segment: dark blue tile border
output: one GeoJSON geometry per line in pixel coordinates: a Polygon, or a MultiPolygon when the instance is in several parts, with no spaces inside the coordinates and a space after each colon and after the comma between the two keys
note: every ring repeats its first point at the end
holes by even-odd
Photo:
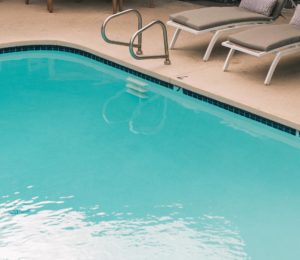
{"type": "Polygon", "coordinates": [[[167,82],[137,71],[126,67],[117,63],[111,61],[93,54],[85,51],[80,50],[75,48],[55,45],[29,45],[25,46],[22,46],[2,48],[0,50],[0,54],[17,52],[34,51],[42,50],[67,52],[72,53],[83,56],[110,66],[121,70],[144,79],[155,83],[168,88],[173,89],[173,84],[167,82]]]}
{"type": "Polygon", "coordinates": [[[229,111],[242,116],[259,122],[274,128],[296,136],[298,131],[295,129],[288,126],[282,124],[252,113],[247,111],[227,104],[220,101],[215,100],[197,93],[184,89],[183,88],[183,93],[188,96],[190,96],[197,99],[207,103],[211,104],[229,111]]]}
{"type": "MultiPolygon", "coordinates": [[[[26,46],[21,46],[0,48],[0,54],[17,52],[34,51],[39,50],[56,51],[67,52],[77,54],[105,64],[112,67],[116,68],[141,78],[171,89],[177,88],[181,88],[165,81],[160,80],[148,75],[126,67],[114,62],[85,51],[70,47],[55,45],[24,45],[26,46]]],[[[247,118],[251,119],[279,130],[295,136],[300,133],[298,130],[282,124],[244,110],[227,104],[194,92],[186,89],[182,88],[183,94],[224,109],[247,118]]]]}

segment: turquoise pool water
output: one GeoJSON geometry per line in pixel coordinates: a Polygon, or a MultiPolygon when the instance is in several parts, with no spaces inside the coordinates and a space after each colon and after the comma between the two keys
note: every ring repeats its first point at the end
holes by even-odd
{"type": "Polygon", "coordinates": [[[286,134],[255,122],[185,96],[179,93],[140,79],[121,71],[76,55],[54,52],[41,51],[0,55],[0,259],[34,259],[169,260],[237,260],[241,259],[274,260],[300,259],[300,138],[286,134]]]}

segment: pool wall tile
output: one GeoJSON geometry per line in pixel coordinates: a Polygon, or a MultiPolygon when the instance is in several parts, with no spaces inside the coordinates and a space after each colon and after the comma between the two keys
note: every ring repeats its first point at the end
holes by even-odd
{"type": "MultiPolygon", "coordinates": [[[[172,89],[181,89],[181,87],[177,86],[165,81],[156,78],[129,68],[112,61],[106,59],[85,51],[70,47],[63,46],[57,45],[24,45],[26,46],[21,46],[0,48],[0,54],[18,52],[31,51],[40,50],[55,51],[68,52],[87,57],[98,62],[100,62],[112,67],[119,69],[128,73],[139,77],[160,85],[167,88],[172,89]]],[[[242,116],[256,121],[292,135],[300,137],[300,132],[296,129],[274,121],[236,107],[214,99],[186,89],[182,88],[183,94],[188,96],[202,101],[213,105],[242,116]]]]}
{"type": "Polygon", "coordinates": [[[153,77],[137,71],[116,63],[100,57],[91,53],[73,48],[71,47],[60,46],[56,45],[28,45],[26,46],[8,47],[0,49],[0,54],[6,53],[19,52],[38,50],[56,51],[67,52],[73,53],[79,55],[92,59],[110,66],[121,70],[131,74],[142,78],[147,80],[161,85],[168,88],[173,89],[173,84],[167,82],[162,80],[159,80],[153,77]]]}
{"type": "Polygon", "coordinates": [[[245,117],[259,122],[274,128],[285,132],[296,136],[300,132],[295,129],[290,127],[274,121],[255,114],[247,111],[227,104],[220,101],[215,100],[200,94],[193,92],[189,90],[183,89],[183,94],[187,95],[207,103],[209,103],[234,113],[245,117]]]}

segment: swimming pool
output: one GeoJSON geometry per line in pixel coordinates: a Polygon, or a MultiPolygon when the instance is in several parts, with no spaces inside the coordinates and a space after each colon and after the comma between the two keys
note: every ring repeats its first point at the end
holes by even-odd
{"type": "Polygon", "coordinates": [[[0,259],[149,259],[153,260],[212,259],[300,259],[300,226],[300,137],[293,136],[196,100],[114,68],[75,54],[50,51],[2,54],[0,60],[0,259]]]}

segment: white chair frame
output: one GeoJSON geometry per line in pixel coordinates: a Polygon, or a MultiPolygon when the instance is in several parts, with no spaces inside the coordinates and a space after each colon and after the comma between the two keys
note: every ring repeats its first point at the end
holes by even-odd
{"type": "Polygon", "coordinates": [[[264,82],[265,85],[270,85],[272,77],[277,66],[282,57],[295,53],[299,52],[300,50],[300,42],[292,44],[287,45],[270,51],[258,51],[238,45],[233,43],[229,41],[226,41],[221,44],[224,46],[230,48],[230,50],[226,59],[223,68],[223,72],[228,71],[229,64],[236,50],[259,58],[270,54],[275,54],[275,57],[270,67],[264,82]]]}
{"type": "Polygon", "coordinates": [[[213,35],[208,46],[204,56],[203,59],[205,62],[209,60],[211,53],[217,41],[221,36],[229,31],[231,31],[243,28],[252,26],[269,24],[273,21],[271,20],[269,21],[257,21],[245,22],[235,23],[224,25],[203,30],[196,30],[187,26],[177,23],[173,21],[168,21],[167,24],[168,25],[176,28],[176,30],[170,44],[169,49],[174,49],[175,44],[181,31],[185,31],[191,33],[195,35],[198,35],[206,33],[213,33],[213,35]]]}
{"type": "Polygon", "coordinates": [[[296,8],[297,5],[294,0],[289,0],[289,1],[294,8],[296,8]]]}

